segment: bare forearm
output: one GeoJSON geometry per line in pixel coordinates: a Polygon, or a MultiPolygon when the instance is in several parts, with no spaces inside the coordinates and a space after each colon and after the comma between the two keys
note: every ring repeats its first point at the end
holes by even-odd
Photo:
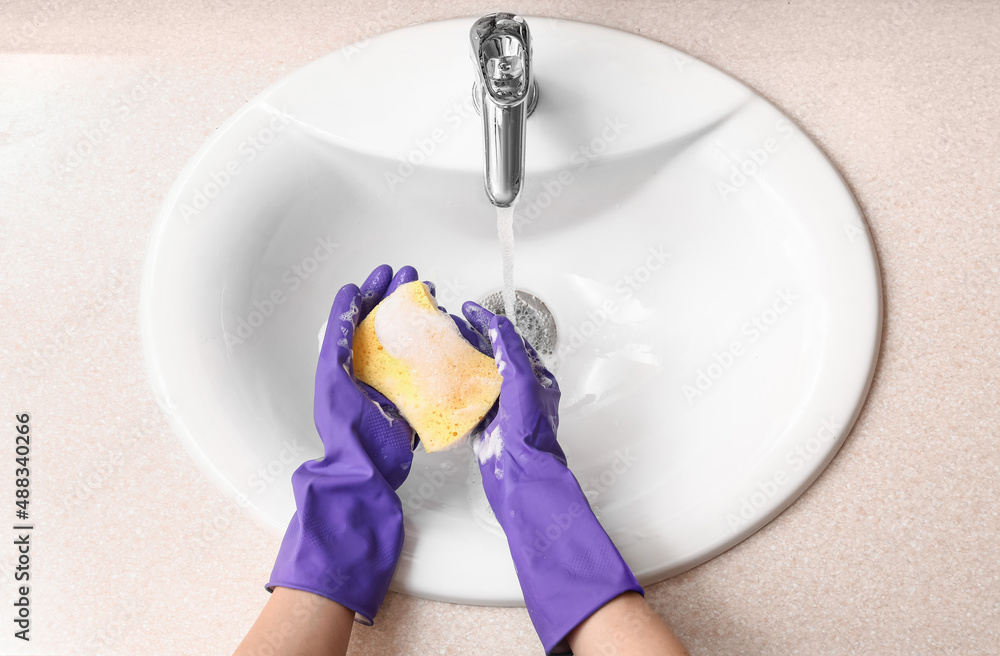
{"type": "Polygon", "coordinates": [[[688,656],[688,652],[662,619],[655,613],[642,596],[634,592],[627,592],[613,599],[577,626],[568,636],[568,642],[576,656],[634,656],[655,654],[659,656],[688,656]]]}
{"type": "Polygon", "coordinates": [[[351,631],[354,623],[354,612],[344,606],[318,595],[290,588],[276,587],[257,620],[237,649],[234,656],[253,656],[279,653],[285,656],[342,656],[346,653],[351,631]]]}

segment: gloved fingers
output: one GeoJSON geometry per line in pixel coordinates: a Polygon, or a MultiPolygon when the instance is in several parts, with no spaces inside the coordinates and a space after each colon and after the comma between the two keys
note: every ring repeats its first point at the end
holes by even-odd
{"type": "Polygon", "coordinates": [[[397,271],[390,284],[385,294],[386,297],[391,294],[400,286],[418,279],[417,271],[411,266],[407,265],[402,267],[397,271]]]}
{"type": "MultiPolygon", "coordinates": [[[[488,337],[489,331],[489,323],[495,315],[471,300],[462,305],[462,312],[466,319],[451,315],[464,338],[482,353],[492,358],[494,357],[493,347],[488,337]]],[[[484,417],[470,433],[470,439],[474,452],[479,453],[479,447],[486,431],[495,420],[499,410],[499,402],[494,404],[484,417]]]]}
{"type": "Polygon", "coordinates": [[[354,332],[357,325],[361,302],[361,294],[359,288],[353,284],[344,285],[338,292],[331,309],[326,331],[320,353],[320,362],[334,360],[342,367],[349,366],[352,349],[354,332]]]}
{"type": "Polygon", "coordinates": [[[555,377],[549,369],[545,365],[543,361],[531,344],[525,338],[524,342],[532,367],[533,372],[540,385],[544,388],[551,388],[558,391],[559,387],[555,377]]]}
{"type": "Polygon", "coordinates": [[[493,315],[488,333],[493,349],[499,372],[503,378],[501,393],[505,390],[524,385],[524,377],[529,375],[534,379],[534,370],[524,341],[510,320],[501,315],[493,315]]]}
{"type": "MultiPolygon", "coordinates": [[[[490,326],[496,315],[471,300],[462,305],[463,313],[470,324],[479,333],[485,336],[490,334],[490,326]]],[[[530,361],[532,371],[541,386],[548,388],[552,387],[558,390],[558,385],[554,376],[545,366],[539,355],[527,340],[522,339],[521,341],[530,361]]]]}
{"type": "Polygon", "coordinates": [[[427,286],[432,297],[436,297],[436,286],[433,282],[429,281],[422,281],[427,286]]]}
{"type": "MultiPolygon", "coordinates": [[[[457,326],[462,337],[481,353],[493,359],[493,352],[491,343],[486,337],[475,329],[464,318],[454,315],[449,315],[457,326]]],[[[445,312],[444,308],[438,308],[445,312]]]]}
{"type": "Polygon", "coordinates": [[[384,297],[393,277],[393,271],[391,266],[383,264],[375,268],[365,281],[360,287],[361,297],[362,297],[358,322],[362,321],[381,300],[384,297]]]}
{"type": "Polygon", "coordinates": [[[462,307],[462,313],[473,328],[484,337],[488,336],[491,322],[495,315],[478,304],[471,301],[466,301],[462,307]]]}

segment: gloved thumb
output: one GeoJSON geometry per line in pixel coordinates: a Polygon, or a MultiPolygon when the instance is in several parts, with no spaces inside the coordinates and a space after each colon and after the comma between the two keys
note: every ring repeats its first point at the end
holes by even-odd
{"type": "Polygon", "coordinates": [[[322,346],[320,352],[320,360],[329,362],[335,361],[342,366],[348,363],[352,349],[354,333],[358,322],[358,317],[362,300],[359,288],[355,285],[349,284],[340,289],[332,305],[322,346]]]}

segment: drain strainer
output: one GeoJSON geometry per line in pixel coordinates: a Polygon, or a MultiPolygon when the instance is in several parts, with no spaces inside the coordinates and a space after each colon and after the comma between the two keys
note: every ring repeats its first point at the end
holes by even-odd
{"type": "MultiPolygon", "coordinates": [[[[516,316],[516,324],[519,332],[535,349],[541,355],[550,355],[554,352],[557,336],[556,324],[551,313],[543,302],[532,294],[517,289],[514,312],[516,316]]],[[[481,306],[493,313],[506,316],[503,300],[502,293],[498,291],[489,295],[479,302],[481,306]]]]}

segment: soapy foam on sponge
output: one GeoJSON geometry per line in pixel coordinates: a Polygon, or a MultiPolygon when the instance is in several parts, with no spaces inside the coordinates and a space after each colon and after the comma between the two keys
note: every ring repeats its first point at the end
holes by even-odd
{"type": "Polygon", "coordinates": [[[499,395],[502,379],[493,359],[481,354],[464,339],[451,318],[437,309],[436,302],[423,282],[415,281],[401,286],[376,306],[357,328],[354,338],[354,373],[359,380],[372,386],[394,403],[419,436],[428,453],[450,447],[469,434],[490,409],[499,395]]]}

